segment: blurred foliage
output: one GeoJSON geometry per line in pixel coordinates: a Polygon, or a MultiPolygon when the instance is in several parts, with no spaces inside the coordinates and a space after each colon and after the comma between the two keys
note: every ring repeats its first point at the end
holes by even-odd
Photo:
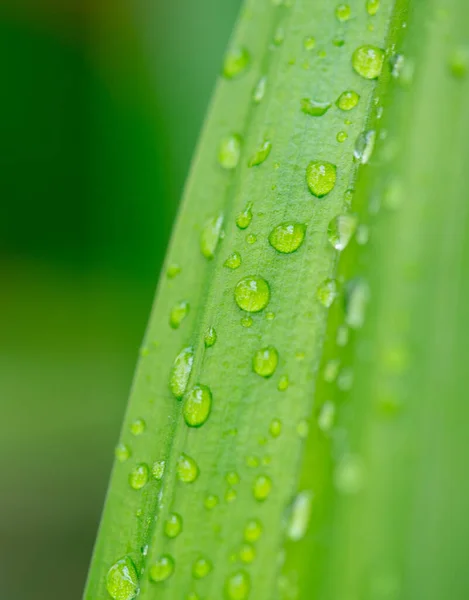
{"type": "Polygon", "coordinates": [[[0,221],[0,274],[2,281],[0,333],[0,391],[3,409],[0,430],[0,466],[3,478],[0,518],[0,598],[77,599],[81,594],[108,479],[109,470],[139,345],[150,308],[155,285],[193,147],[240,0],[207,1],[176,0],[170,3],[121,1],[3,0],[0,7],[0,49],[4,82],[0,102],[2,149],[0,155],[2,211],[0,221]]]}

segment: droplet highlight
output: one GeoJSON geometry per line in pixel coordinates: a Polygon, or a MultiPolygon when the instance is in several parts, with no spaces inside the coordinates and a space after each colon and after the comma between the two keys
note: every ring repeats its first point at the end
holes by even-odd
{"type": "Polygon", "coordinates": [[[369,45],[364,45],[355,50],[352,56],[352,64],[353,68],[357,74],[366,79],[371,80],[378,78],[380,76],[383,67],[385,54],[383,50],[377,47],[369,45]]]}
{"type": "Polygon", "coordinates": [[[194,351],[193,347],[187,347],[180,352],[174,361],[170,377],[170,389],[172,393],[177,399],[181,399],[186,391],[193,365],[194,357],[194,351]]]}
{"type": "Polygon", "coordinates": [[[113,600],[132,600],[137,597],[139,591],[138,582],[138,578],[136,568],[130,557],[126,556],[119,560],[113,565],[109,569],[106,576],[106,589],[113,600]]]}
{"type": "Polygon", "coordinates": [[[306,179],[309,190],[316,197],[321,198],[327,195],[334,189],[336,182],[336,166],[326,161],[313,161],[309,163],[306,172],[306,179]]]}
{"type": "Polygon", "coordinates": [[[345,112],[349,111],[356,107],[360,99],[359,94],[352,90],[347,90],[342,93],[337,100],[336,104],[339,109],[345,112]]]}
{"type": "Polygon", "coordinates": [[[178,329],[181,325],[188,315],[190,310],[190,304],[186,301],[181,301],[174,305],[170,313],[169,323],[171,328],[178,329]]]}
{"type": "Polygon", "coordinates": [[[339,215],[330,221],[327,232],[330,244],[339,252],[343,251],[348,245],[357,228],[358,220],[357,216],[352,214],[346,214],[342,215],[339,215]]]}
{"type": "Polygon", "coordinates": [[[274,249],[283,254],[289,254],[294,252],[300,248],[304,240],[306,232],[306,225],[298,222],[285,222],[275,227],[271,232],[269,236],[269,243],[274,249]]]}
{"type": "Polygon", "coordinates": [[[254,372],[262,377],[267,378],[271,377],[274,373],[278,365],[279,356],[276,348],[269,346],[257,351],[253,358],[253,368],[254,372]]]}
{"type": "Polygon", "coordinates": [[[137,490],[137,491],[143,488],[147,484],[149,477],[149,470],[148,465],[144,463],[140,463],[133,468],[129,475],[129,483],[132,489],[137,490]]]}
{"type": "Polygon", "coordinates": [[[310,99],[306,98],[301,100],[301,111],[305,114],[315,117],[320,117],[327,113],[327,112],[331,107],[331,103],[325,102],[317,102],[310,99]]]}

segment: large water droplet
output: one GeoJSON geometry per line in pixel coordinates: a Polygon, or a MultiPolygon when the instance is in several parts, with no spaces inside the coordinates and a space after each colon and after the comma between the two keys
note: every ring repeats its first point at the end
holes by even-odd
{"type": "Polygon", "coordinates": [[[248,68],[250,61],[250,55],[247,49],[243,47],[233,47],[228,53],[225,58],[223,70],[224,76],[228,79],[232,79],[241,75],[248,68]]]}
{"type": "Polygon", "coordinates": [[[202,231],[200,241],[200,246],[202,254],[209,259],[213,258],[220,239],[223,222],[223,215],[218,215],[218,216],[211,218],[205,225],[202,231]]]}
{"type": "Polygon", "coordinates": [[[254,372],[263,377],[267,378],[272,376],[277,368],[279,356],[276,348],[270,346],[261,349],[256,352],[253,358],[253,368],[254,372]]]}
{"type": "Polygon", "coordinates": [[[210,414],[212,402],[212,397],[210,389],[206,386],[201,384],[195,386],[188,392],[184,398],[183,416],[187,425],[191,427],[200,427],[206,422],[210,414]]]}
{"type": "Polygon", "coordinates": [[[272,489],[272,481],[268,476],[264,475],[259,475],[255,480],[253,486],[253,495],[256,500],[261,502],[266,500],[269,496],[272,489]]]}
{"type": "Polygon", "coordinates": [[[186,454],[182,453],[178,459],[177,468],[177,475],[180,481],[187,483],[191,483],[195,481],[198,477],[199,473],[199,469],[197,464],[194,459],[190,457],[186,454]]]}
{"type": "Polygon", "coordinates": [[[317,290],[316,294],[319,301],[325,308],[330,308],[337,295],[337,285],[334,279],[327,279],[321,283],[317,290]]]}
{"type": "Polygon", "coordinates": [[[252,214],[252,203],[248,203],[245,208],[238,216],[236,220],[236,224],[238,228],[243,230],[247,228],[250,224],[252,220],[253,215],[252,214]]]}
{"type": "Polygon", "coordinates": [[[139,463],[141,464],[136,465],[129,475],[129,483],[133,490],[139,490],[143,488],[147,484],[149,477],[149,470],[148,465],[144,463],[139,463]]]}
{"type": "Polygon", "coordinates": [[[323,116],[331,107],[331,103],[327,103],[317,102],[310,99],[306,98],[301,100],[301,108],[302,112],[306,114],[311,116],[318,117],[323,116]]]}
{"type": "Polygon", "coordinates": [[[267,82],[267,78],[268,77],[264,76],[259,79],[259,80],[253,92],[253,101],[257,104],[259,104],[263,99],[265,94],[267,82]]]}
{"type": "Polygon", "coordinates": [[[242,261],[241,256],[239,252],[236,251],[234,252],[228,256],[224,263],[224,266],[232,270],[235,270],[241,266],[242,261]]]}
{"type": "Polygon", "coordinates": [[[366,132],[361,133],[357,138],[354,150],[354,159],[362,164],[367,164],[372,156],[375,145],[376,137],[376,131],[371,130],[366,132]]]}
{"type": "Polygon", "coordinates": [[[311,491],[301,491],[296,497],[292,505],[290,518],[287,531],[288,537],[293,541],[298,541],[302,539],[306,533],[310,521],[312,505],[313,495],[311,491]]]}
{"type": "Polygon", "coordinates": [[[205,577],[209,574],[212,569],[212,565],[210,561],[204,557],[200,557],[194,562],[192,570],[193,577],[197,579],[201,579],[205,577]]]}
{"type": "Polygon", "coordinates": [[[204,337],[204,344],[206,348],[210,348],[211,347],[216,343],[217,339],[217,335],[216,331],[213,327],[209,327],[206,331],[204,337]]]}
{"type": "Polygon", "coordinates": [[[349,243],[356,229],[358,222],[356,215],[350,214],[345,214],[343,215],[339,215],[330,221],[328,228],[328,240],[335,249],[339,251],[343,251],[349,243]]]}
{"type": "Polygon", "coordinates": [[[152,582],[157,583],[165,581],[173,574],[174,570],[174,562],[173,558],[169,555],[162,555],[156,562],[150,566],[149,571],[149,577],[152,582]]]}
{"type": "Polygon", "coordinates": [[[106,577],[106,588],[110,596],[115,600],[133,600],[137,596],[139,591],[137,571],[133,562],[130,557],[126,556],[110,567],[106,577]]]}
{"type": "Polygon", "coordinates": [[[342,93],[339,97],[336,103],[337,107],[343,111],[349,111],[356,107],[360,99],[359,94],[351,90],[347,90],[342,93]]]}
{"type": "Polygon", "coordinates": [[[180,352],[174,361],[170,377],[170,390],[176,398],[181,399],[185,393],[192,369],[194,358],[194,351],[193,347],[187,347],[180,352]]]}
{"type": "Polygon", "coordinates": [[[247,276],[238,282],[235,289],[235,300],[239,308],[247,312],[259,312],[267,306],[270,300],[270,289],[266,280],[258,276],[247,276]]]}
{"type": "Polygon", "coordinates": [[[225,589],[226,595],[229,600],[245,600],[248,598],[250,590],[250,577],[246,571],[241,570],[234,573],[227,578],[225,585],[225,589]]]}
{"type": "Polygon", "coordinates": [[[272,230],[269,236],[269,243],[274,249],[281,253],[288,254],[296,251],[302,244],[304,240],[306,231],[306,225],[295,222],[286,222],[279,225],[272,230]]]}
{"type": "Polygon", "coordinates": [[[261,523],[256,519],[252,519],[247,522],[244,531],[244,538],[246,542],[255,542],[259,539],[262,534],[263,529],[261,523]]]}
{"type": "Polygon", "coordinates": [[[306,180],[309,188],[312,194],[319,198],[323,197],[330,193],[334,189],[336,182],[336,166],[328,162],[322,161],[313,161],[309,163],[306,172],[306,180]]]}
{"type": "Polygon", "coordinates": [[[171,513],[168,517],[165,523],[164,529],[166,536],[172,539],[177,537],[181,532],[183,527],[183,523],[182,518],[179,514],[175,513],[171,513]]]}
{"type": "Polygon", "coordinates": [[[383,66],[385,54],[383,50],[377,47],[369,45],[364,45],[355,50],[352,56],[352,65],[357,74],[358,74],[364,78],[370,80],[378,78],[381,73],[383,66]]]}
{"type": "Polygon", "coordinates": [[[189,314],[190,306],[187,301],[181,301],[174,305],[170,313],[169,323],[172,329],[178,329],[184,320],[189,314]]]}
{"type": "Polygon", "coordinates": [[[345,300],[346,322],[352,329],[358,329],[362,327],[365,320],[366,308],[369,301],[370,292],[368,285],[364,279],[360,278],[357,278],[350,281],[345,288],[345,300]]]}
{"type": "Polygon", "coordinates": [[[271,151],[272,147],[272,143],[268,140],[263,143],[259,149],[251,158],[248,163],[248,166],[251,167],[261,165],[268,157],[271,151]]]}

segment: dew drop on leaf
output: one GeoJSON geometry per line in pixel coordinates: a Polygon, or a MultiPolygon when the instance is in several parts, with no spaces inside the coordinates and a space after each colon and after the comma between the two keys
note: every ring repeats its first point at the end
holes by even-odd
{"type": "Polygon", "coordinates": [[[133,468],[129,475],[129,483],[132,489],[136,490],[140,490],[147,484],[149,477],[149,470],[148,465],[144,463],[140,463],[133,468]]]}
{"type": "Polygon", "coordinates": [[[301,111],[306,114],[310,116],[319,117],[325,115],[331,107],[331,103],[325,102],[317,102],[307,98],[301,99],[301,111]]]}
{"type": "Polygon", "coordinates": [[[268,476],[264,475],[259,475],[255,480],[253,486],[253,495],[256,500],[261,502],[266,500],[270,494],[272,487],[272,481],[268,476]]]}
{"type": "Polygon", "coordinates": [[[287,390],[289,386],[289,379],[288,375],[283,375],[279,380],[277,387],[278,390],[282,392],[287,390]]]}
{"type": "Polygon", "coordinates": [[[249,167],[252,167],[260,165],[267,159],[270,154],[272,148],[272,144],[270,141],[266,140],[261,146],[254,154],[249,161],[248,164],[249,167]]]}
{"type": "Polygon", "coordinates": [[[319,301],[324,307],[328,308],[331,306],[337,295],[337,285],[335,280],[329,278],[322,282],[318,288],[316,294],[319,301]]]}
{"type": "Polygon", "coordinates": [[[241,548],[239,554],[240,559],[242,563],[248,564],[252,563],[254,560],[256,555],[255,548],[250,544],[244,544],[241,548]]]}
{"type": "Polygon", "coordinates": [[[240,322],[241,324],[244,328],[248,328],[252,327],[253,323],[253,319],[250,317],[243,317],[240,322]]]}
{"type": "Polygon", "coordinates": [[[280,436],[282,429],[282,425],[280,420],[278,419],[273,419],[271,422],[269,429],[269,432],[272,437],[276,438],[280,436]]]}
{"type": "Polygon", "coordinates": [[[250,579],[248,574],[245,570],[240,570],[227,577],[225,584],[225,590],[228,600],[245,600],[248,598],[250,591],[250,579]]]}
{"type": "Polygon", "coordinates": [[[134,436],[138,436],[142,435],[145,431],[146,427],[146,422],[142,419],[140,418],[133,421],[130,426],[130,431],[134,436]]]}
{"type": "Polygon", "coordinates": [[[195,386],[185,395],[184,400],[183,414],[186,424],[190,427],[200,427],[206,422],[210,414],[212,402],[212,395],[210,390],[207,386],[199,384],[195,386]]]}
{"type": "Polygon", "coordinates": [[[204,557],[200,557],[193,563],[192,572],[194,578],[199,579],[205,578],[212,570],[212,565],[210,561],[204,557]]]}
{"type": "Polygon", "coordinates": [[[364,45],[355,50],[352,56],[352,66],[356,73],[366,79],[371,80],[378,78],[382,71],[385,55],[383,50],[377,47],[369,45],[364,45]]]}
{"type": "Polygon", "coordinates": [[[336,139],[339,143],[343,143],[348,139],[348,135],[347,132],[343,131],[341,131],[337,133],[336,139]]]}
{"type": "Polygon", "coordinates": [[[335,418],[335,405],[330,401],[326,401],[321,408],[318,418],[318,423],[319,429],[325,433],[329,432],[332,428],[335,418]]]}
{"type": "Polygon", "coordinates": [[[183,523],[182,518],[179,514],[175,513],[170,513],[165,523],[164,530],[166,536],[172,539],[177,537],[181,532],[183,527],[183,523]]]}
{"type": "Polygon", "coordinates": [[[270,289],[266,280],[258,276],[247,276],[238,282],[235,288],[235,301],[239,308],[247,312],[256,313],[264,309],[268,304],[270,300],[270,289]]]}
{"type": "Polygon", "coordinates": [[[152,582],[157,583],[165,581],[173,574],[175,565],[173,558],[169,555],[163,555],[154,563],[150,566],[149,571],[149,577],[152,582]]]}
{"type": "Polygon", "coordinates": [[[169,387],[172,393],[177,399],[181,399],[185,393],[192,369],[194,358],[194,351],[193,347],[187,347],[180,352],[174,361],[170,377],[169,387]]]}
{"type": "Polygon", "coordinates": [[[316,45],[316,41],[314,37],[312,36],[308,36],[304,39],[303,44],[305,50],[309,51],[313,50],[316,45]]]}
{"type": "Polygon", "coordinates": [[[106,589],[113,600],[133,600],[137,596],[139,591],[138,582],[138,578],[136,568],[130,557],[126,556],[110,567],[106,577],[106,589]]]}
{"type": "Polygon", "coordinates": [[[349,282],[345,287],[345,301],[346,323],[353,329],[358,329],[362,327],[364,323],[366,310],[369,299],[370,293],[368,285],[362,278],[355,278],[349,282]]]}
{"type": "Polygon", "coordinates": [[[155,480],[159,481],[163,478],[165,470],[165,463],[164,459],[159,461],[155,461],[153,464],[152,469],[152,475],[155,480]]]}
{"type": "Polygon", "coordinates": [[[306,439],[308,437],[309,433],[309,424],[307,420],[303,419],[298,423],[296,428],[298,436],[302,439],[306,439]]]}
{"type": "Polygon", "coordinates": [[[295,252],[302,244],[304,240],[306,231],[306,225],[295,222],[285,222],[275,227],[271,232],[269,236],[269,242],[272,247],[279,252],[285,254],[289,254],[295,252]]]}
{"type": "Polygon", "coordinates": [[[312,506],[313,495],[311,491],[301,491],[295,498],[291,507],[291,511],[287,529],[287,533],[290,540],[294,541],[298,541],[302,539],[306,533],[310,521],[312,506]]]}
{"type": "Polygon", "coordinates": [[[349,5],[345,4],[341,4],[336,7],[335,12],[336,17],[339,21],[340,22],[345,22],[349,20],[351,16],[351,9],[349,5]]]}
{"type": "Polygon", "coordinates": [[[228,79],[233,79],[244,73],[250,64],[250,55],[247,49],[243,47],[234,47],[226,55],[223,68],[223,75],[228,79]]]}
{"type": "Polygon", "coordinates": [[[366,6],[368,14],[371,16],[375,16],[378,11],[380,6],[380,0],[367,0],[366,6]]]}
{"type": "Polygon", "coordinates": [[[354,159],[358,162],[362,164],[367,164],[372,156],[374,150],[376,139],[376,131],[370,130],[371,131],[364,132],[359,135],[356,141],[354,151],[354,159]]]}
{"type": "Polygon", "coordinates": [[[322,161],[313,161],[309,163],[306,172],[306,179],[309,189],[314,196],[321,198],[327,195],[334,189],[336,182],[336,166],[328,162],[322,161]]]}
{"type": "Polygon", "coordinates": [[[240,480],[239,474],[233,471],[232,471],[228,473],[227,474],[225,478],[225,479],[228,484],[233,486],[239,484],[240,480]]]}
{"type": "Polygon", "coordinates": [[[330,221],[327,232],[330,244],[339,252],[344,250],[348,245],[356,229],[358,221],[356,215],[350,214],[346,214],[342,215],[339,215],[330,221]]]}
{"type": "Polygon", "coordinates": [[[170,326],[174,329],[178,329],[181,325],[184,320],[189,314],[190,306],[187,301],[181,301],[176,303],[171,310],[170,315],[169,322],[170,326]]]}
{"type": "Polygon", "coordinates": [[[236,251],[234,252],[228,256],[224,263],[224,266],[232,270],[235,270],[241,266],[242,261],[241,256],[239,252],[236,251]]]}
{"type": "Polygon", "coordinates": [[[176,264],[172,264],[168,266],[166,273],[168,279],[173,279],[178,275],[181,273],[181,267],[176,264]]]}
{"type": "Polygon", "coordinates": [[[343,111],[349,111],[356,107],[360,99],[359,94],[351,90],[347,90],[342,93],[337,100],[336,104],[339,109],[343,111]]]}
{"type": "Polygon", "coordinates": [[[225,137],[221,140],[218,150],[218,161],[221,167],[227,170],[232,170],[236,168],[239,162],[241,154],[242,142],[241,137],[236,134],[232,134],[225,137]]]}
{"type": "Polygon", "coordinates": [[[252,519],[247,522],[244,531],[244,540],[247,542],[255,542],[261,537],[263,529],[261,523],[256,519],[252,519]]]}
{"type": "Polygon", "coordinates": [[[204,344],[206,348],[211,348],[216,343],[217,339],[217,335],[216,331],[214,327],[209,327],[206,331],[204,337],[204,344]]]}
{"type": "Polygon", "coordinates": [[[257,351],[253,358],[253,369],[255,373],[263,377],[267,378],[272,376],[277,368],[279,357],[276,348],[269,346],[257,351]]]}
{"type": "Polygon", "coordinates": [[[225,500],[227,503],[231,503],[235,501],[237,497],[237,493],[235,489],[232,488],[228,488],[226,491],[225,496],[225,500]]]}
{"type": "Polygon", "coordinates": [[[334,480],[337,490],[343,494],[350,495],[358,493],[363,488],[365,477],[365,471],[362,461],[359,456],[349,455],[345,455],[341,460],[335,470],[334,475],[334,480]]]}
{"type": "Polygon", "coordinates": [[[178,459],[177,468],[177,474],[178,478],[181,482],[188,483],[192,483],[198,478],[199,474],[199,469],[197,464],[194,459],[190,457],[186,454],[182,453],[178,459]]]}
{"type": "Polygon", "coordinates": [[[116,459],[120,462],[124,462],[128,460],[130,458],[131,454],[130,448],[125,444],[121,443],[116,446],[115,451],[115,455],[116,459]]]}
{"type": "Polygon", "coordinates": [[[236,220],[236,224],[239,229],[243,230],[247,228],[251,223],[253,215],[252,214],[252,203],[248,203],[245,208],[238,216],[236,220]]]}
{"type": "Polygon", "coordinates": [[[218,215],[218,216],[211,218],[205,225],[202,231],[200,241],[200,248],[203,256],[209,259],[213,258],[221,236],[223,223],[223,215],[218,215]]]}
{"type": "Polygon", "coordinates": [[[253,99],[254,103],[259,104],[263,99],[265,95],[266,88],[267,82],[267,78],[268,77],[264,76],[259,79],[259,80],[253,92],[253,99]]]}

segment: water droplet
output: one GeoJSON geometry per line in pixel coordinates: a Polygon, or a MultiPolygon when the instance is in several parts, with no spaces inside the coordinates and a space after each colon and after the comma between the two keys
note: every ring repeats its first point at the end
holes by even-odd
{"type": "Polygon", "coordinates": [[[306,227],[304,224],[295,222],[284,222],[273,229],[269,236],[269,242],[272,247],[280,253],[289,254],[296,251],[302,244],[304,240],[306,231],[306,227]]]}
{"type": "Polygon", "coordinates": [[[282,392],[287,390],[289,386],[289,379],[288,375],[283,375],[279,380],[278,384],[277,389],[282,392]]]}
{"type": "Polygon", "coordinates": [[[119,462],[124,462],[126,461],[130,458],[131,454],[130,448],[125,444],[121,443],[116,446],[115,451],[115,456],[119,462]]]}
{"type": "Polygon", "coordinates": [[[345,39],[342,37],[334,37],[332,41],[333,45],[337,47],[341,47],[344,46],[345,42],[345,39]]]}
{"type": "Polygon", "coordinates": [[[273,321],[275,318],[275,313],[270,311],[268,312],[267,312],[265,316],[267,321],[273,321]]]}
{"type": "Polygon", "coordinates": [[[255,548],[252,545],[248,544],[244,544],[241,548],[239,554],[240,559],[242,563],[248,564],[252,563],[256,556],[255,548]]]}
{"type": "Polygon", "coordinates": [[[349,331],[348,327],[343,325],[339,327],[337,331],[336,342],[338,346],[343,347],[347,345],[349,338],[349,331]]]}
{"type": "Polygon", "coordinates": [[[259,79],[259,80],[253,92],[253,101],[257,104],[259,104],[263,99],[265,95],[266,88],[267,82],[267,78],[268,77],[264,76],[259,79]]]}
{"type": "Polygon", "coordinates": [[[329,432],[334,424],[335,416],[335,405],[330,401],[326,401],[321,408],[318,418],[318,425],[321,430],[325,433],[329,432]]]}
{"type": "Polygon", "coordinates": [[[369,229],[367,225],[363,224],[361,224],[357,229],[356,236],[356,240],[359,245],[365,245],[368,243],[369,239],[369,229]]]}
{"type": "Polygon", "coordinates": [[[367,282],[361,278],[357,278],[349,281],[345,288],[345,299],[346,323],[353,329],[359,329],[363,326],[365,319],[366,308],[369,301],[370,292],[367,282]]]}
{"type": "Polygon", "coordinates": [[[253,324],[253,319],[250,317],[243,317],[240,322],[242,326],[246,328],[250,328],[253,324]]]}
{"type": "Polygon", "coordinates": [[[244,531],[244,538],[246,542],[255,542],[259,539],[262,534],[263,529],[261,523],[256,519],[252,519],[247,522],[244,531]]]}
{"type": "Polygon", "coordinates": [[[152,475],[155,480],[159,481],[163,478],[165,470],[165,463],[164,459],[159,461],[155,461],[153,464],[152,469],[152,475]]]}
{"type": "Polygon", "coordinates": [[[348,135],[347,132],[343,131],[339,131],[341,132],[338,132],[336,138],[339,143],[343,143],[348,139],[348,135]]]}
{"type": "Polygon", "coordinates": [[[328,228],[328,240],[335,249],[339,251],[343,251],[349,243],[356,229],[358,222],[357,216],[352,214],[345,214],[343,215],[339,215],[330,221],[328,228]]]}
{"type": "Polygon", "coordinates": [[[194,351],[193,347],[187,347],[180,352],[174,361],[170,377],[170,381],[169,383],[171,392],[176,398],[181,399],[185,393],[192,369],[194,358],[194,351]]]}
{"type": "Polygon", "coordinates": [[[166,536],[172,539],[177,537],[181,532],[183,527],[183,523],[182,518],[179,514],[175,513],[170,513],[165,523],[164,531],[166,536]]]}
{"type": "Polygon", "coordinates": [[[213,327],[209,327],[206,331],[204,337],[204,344],[206,348],[210,348],[211,347],[216,343],[217,339],[217,335],[216,331],[213,327]]]}
{"type": "Polygon", "coordinates": [[[150,566],[149,571],[149,577],[152,582],[157,583],[162,582],[166,580],[173,574],[174,570],[174,562],[173,558],[169,555],[162,555],[156,562],[150,566]]]}
{"type": "Polygon", "coordinates": [[[248,598],[250,591],[250,577],[246,571],[241,570],[234,573],[227,578],[225,585],[225,589],[226,595],[229,600],[245,600],[248,598]]]}
{"type": "Polygon", "coordinates": [[[281,433],[282,429],[282,425],[280,420],[278,419],[273,419],[270,425],[269,430],[270,435],[275,438],[279,437],[281,433]]]}
{"type": "Polygon", "coordinates": [[[311,116],[318,117],[323,116],[331,107],[331,103],[327,103],[317,102],[307,98],[301,99],[301,108],[302,112],[306,114],[311,116]]]}
{"type": "Polygon", "coordinates": [[[360,457],[352,455],[346,455],[340,462],[337,467],[334,474],[334,482],[339,492],[348,495],[356,494],[363,488],[365,477],[365,473],[364,466],[360,457]]]}
{"type": "Polygon", "coordinates": [[[236,168],[240,160],[242,145],[242,140],[240,136],[236,134],[232,134],[222,139],[218,149],[218,161],[221,166],[222,167],[227,170],[232,170],[236,168]]]}
{"type": "Polygon", "coordinates": [[[354,376],[352,368],[345,368],[339,373],[337,380],[337,386],[340,390],[345,392],[350,390],[353,386],[354,376]]]}
{"type": "Polygon", "coordinates": [[[229,51],[225,58],[223,70],[224,76],[228,79],[232,79],[237,77],[244,73],[248,67],[250,62],[250,55],[247,49],[243,47],[235,47],[229,51]]]}
{"type": "Polygon", "coordinates": [[[312,36],[308,36],[304,39],[303,44],[304,48],[309,51],[313,50],[316,45],[316,41],[314,37],[312,36]]]}
{"type": "Polygon", "coordinates": [[[106,589],[113,600],[133,600],[137,596],[139,591],[137,571],[133,562],[130,557],[126,556],[110,567],[107,573],[106,580],[106,589]]]}
{"type": "Polygon", "coordinates": [[[254,312],[259,312],[267,306],[270,300],[270,289],[268,283],[263,278],[256,276],[247,276],[238,282],[235,289],[235,300],[239,308],[247,312],[256,313],[254,312]]]}
{"type": "Polygon", "coordinates": [[[376,136],[376,131],[372,130],[365,132],[361,133],[357,138],[354,150],[354,159],[358,162],[362,164],[367,164],[371,157],[375,146],[376,136]]]}
{"type": "Polygon", "coordinates": [[[234,472],[230,472],[225,476],[226,482],[230,485],[235,485],[239,484],[240,480],[238,473],[234,472]]]}
{"type": "Polygon", "coordinates": [[[272,481],[268,476],[264,475],[259,475],[255,480],[253,486],[253,495],[256,500],[261,502],[266,500],[270,494],[272,487],[272,481]]]}
{"type": "Polygon", "coordinates": [[[331,383],[336,379],[339,371],[340,365],[340,360],[336,359],[328,361],[324,369],[323,377],[326,382],[331,383]]]}
{"type": "Polygon", "coordinates": [[[178,329],[184,320],[189,314],[190,306],[187,301],[181,301],[173,306],[170,315],[169,323],[172,329],[178,329]]]}
{"type": "Polygon", "coordinates": [[[285,38],[285,30],[281,27],[280,27],[275,31],[273,41],[275,45],[280,46],[283,42],[285,38]]]}
{"type": "Polygon", "coordinates": [[[246,465],[250,468],[257,468],[259,465],[259,460],[257,457],[253,456],[249,456],[247,457],[246,458],[246,465]]]}
{"type": "Polygon", "coordinates": [[[179,275],[181,271],[181,267],[177,264],[173,264],[168,266],[166,274],[167,274],[168,279],[173,279],[178,275],[179,275]]]}
{"type": "Polygon", "coordinates": [[[210,561],[203,557],[199,557],[194,563],[192,569],[192,573],[194,578],[199,579],[205,578],[209,574],[212,569],[212,565],[210,561]]]}
{"type": "Polygon", "coordinates": [[[314,196],[321,198],[327,195],[334,189],[336,181],[336,166],[330,163],[323,161],[313,161],[309,163],[306,172],[306,181],[311,192],[314,196]]]}
{"type": "Polygon", "coordinates": [[[383,66],[385,54],[383,50],[377,47],[369,45],[364,45],[355,50],[352,56],[352,65],[357,74],[366,79],[370,80],[378,78],[381,73],[383,66]]]}
{"type": "Polygon", "coordinates": [[[300,438],[305,439],[308,437],[309,433],[309,424],[307,420],[303,419],[298,424],[296,429],[298,434],[300,438]]]}
{"type": "Polygon", "coordinates": [[[335,12],[336,18],[341,22],[345,22],[349,20],[351,16],[351,9],[349,5],[343,4],[341,4],[336,7],[335,12]]]}
{"type": "Polygon", "coordinates": [[[130,430],[131,432],[134,436],[138,436],[142,435],[145,431],[146,427],[146,423],[143,419],[139,418],[132,422],[130,426],[130,430]]]}
{"type": "Polygon", "coordinates": [[[467,74],[469,70],[469,53],[468,49],[464,48],[459,48],[454,50],[450,57],[449,61],[449,65],[451,73],[455,78],[460,79],[464,78],[467,74]]]}
{"type": "Polygon", "coordinates": [[[230,269],[234,270],[240,267],[242,261],[240,253],[236,251],[231,254],[227,258],[224,263],[224,266],[230,269]]]}
{"type": "Polygon", "coordinates": [[[190,427],[200,427],[206,422],[210,414],[212,402],[212,397],[210,389],[206,386],[201,384],[195,386],[185,395],[184,400],[183,414],[186,424],[190,427]]]}
{"type": "Polygon", "coordinates": [[[326,308],[330,308],[337,295],[337,285],[334,279],[327,279],[317,288],[317,297],[320,303],[326,308]]]}
{"type": "Polygon", "coordinates": [[[232,488],[228,488],[226,491],[225,496],[225,500],[227,503],[231,503],[235,501],[237,497],[237,493],[235,489],[232,488]]]}
{"type": "Polygon", "coordinates": [[[366,4],[368,14],[371,16],[375,16],[378,11],[380,6],[380,0],[367,0],[367,6],[366,4]]]}
{"type": "Polygon", "coordinates": [[[243,230],[247,228],[251,223],[253,215],[252,214],[252,203],[248,203],[243,211],[238,216],[236,220],[236,224],[238,228],[243,230]]]}
{"type": "Polygon", "coordinates": [[[277,368],[279,356],[277,351],[274,347],[270,346],[258,350],[254,356],[253,361],[253,368],[254,372],[263,377],[267,378],[272,376],[277,368]]]}
{"type": "Polygon", "coordinates": [[[211,494],[206,497],[206,498],[204,502],[204,505],[207,510],[211,510],[217,506],[219,502],[219,498],[215,495],[211,494]]]}
{"type": "Polygon", "coordinates": [[[247,165],[250,167],[261,165],[268,157],[270,153],[272,148],[272,144],[270,141],[266,140],[261,146],[257,152],[252,156],[247,165]]]}
{"type": "Polygon", "coordinates": [[[296,497],[292,505],[290,518],[287,530],[288,537],[293,541],[298,541],[302,539],[306,533],[309,525],[311,515],[313,495],[311,491],[301,491],[296,497]]]}
{"type": "Polygon", "coordinates": [[[250,234],[246,236],[246,240],[248,244],[252,245],[253,244],[257,241],[257,236],[254,234],[250,234]]]}
{"type": "Polygon", "coordinates": [[[147,484],[149,477],[149,470],[148,465],[144,463],[139,463],[141,464],[136,465],[129,475],[129,483],[133,490],[139,490],[143,488],[147,484]]]}
{"type": "Polygon", "coordinates": [[[187,483],[192,483],[198,478],[199,474],[199,469],[197,464],[194,459],[183,453],[182,453],[178,459],[177,468],[177,475],[180,481],[187,483]]]}

